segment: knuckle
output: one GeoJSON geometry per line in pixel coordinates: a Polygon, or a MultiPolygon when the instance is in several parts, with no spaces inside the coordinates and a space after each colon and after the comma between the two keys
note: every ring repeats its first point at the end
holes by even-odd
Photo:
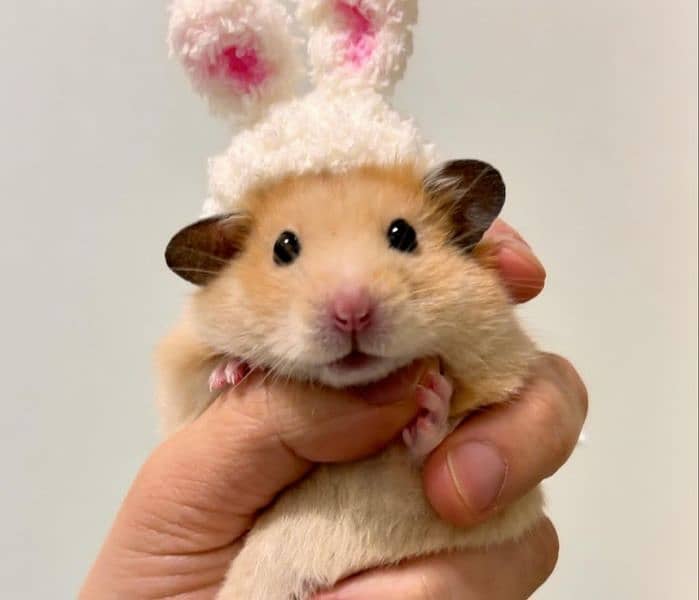
{"type": "Polygon", "coordinates": [[[535,416],[532,425],[541,437],[540,441],[542,453],[547,457],[547,464],[551,464],[549,475],[556,471],[567,459],[573,451],[576,445],[579,433],[579,427],[578,418],[573,417],[566,394],[555,381],[545,378],[541,378],[531,391],[533,396],[532,400],[536,408],[535,416]]]}
{"type": "Polygon", "coordinates": [[[559,399],[564,401],[565,405],[574,408],[579,411],[578,414],[582,421],[586,418],[589,404],[589,394],[586,386],[577,370],[569,360],[558,355],[552,354],[545,354],[544,360],[551,376],[555,383],[559,389],[559,399]]]}
{"type": "Polygon", "coordinates": [[[577,370],[568,359],[561,357],[557,357],[558,372],[567,389],[571,392],[571,396],[577,403],[581,411],[583,416],[587,416],[588,406],[588,391],[586,386],[577,370]]]}
{"type": "Polygon", "coordinates": [[[542,535],[543,539],[543,556],[547,558],[546,565],[546,569],[548,576],[552,573],[558,561],[560,549],[560,541],[556,530],[553,524],[550,520],[546,519],[544,531],[542,535]]]}
{"type": "Polygon", "coordinates": [[[553,572],[558,562],[560,546],[559,539],[555,528],[549,519],[544,519],[541,525],[536,531],[532,538],[532,551],[530,555],[535,562],[532,566],[532,572],[536,573],[538,579],[537,584],[540,585],[548,579],[553,572]]]}

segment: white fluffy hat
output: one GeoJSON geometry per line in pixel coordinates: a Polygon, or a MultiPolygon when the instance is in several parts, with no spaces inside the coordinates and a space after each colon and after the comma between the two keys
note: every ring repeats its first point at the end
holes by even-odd
{"type": "Polygon", "coordinates": [[[198,92],[207,97],[213,112],[233,119],[242,127],[225,153],[210,160],[210,196],[204,207],[205,216],[234,211],[247,189],[285,176],[327,170],[341,172],[361,165],[408,163],[427,169],[435,162],[433,146],[425,143],[412,120],[401,117],[383,97],[402,75],[411,45],[411,28],[417,16],[416,0],[298,0],[297,16],[308,32],[308,56],[315,89],[300,98],[295,95],[304,71],[300,51],[301,41],[290,34],[291,19],[284,7],[274,0],[174,0],[171,10],[170,51],[179,58],[198,92]]]}

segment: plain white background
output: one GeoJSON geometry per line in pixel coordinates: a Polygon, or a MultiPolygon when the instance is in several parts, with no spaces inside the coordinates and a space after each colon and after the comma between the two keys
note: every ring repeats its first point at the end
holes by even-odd
{"type": "MultiPolygon", "coordinates": [[[[550,483],[550,510],[560,530],[562,550],[558,572],[537,596],[541,600],[582,599],[687,600],[697,597],[697,6],[695,0],[487,1],[422,1],[415,53],[395,104],[415,116],[448,157],[481,157],[500,167],[508,182],[507,218],[525,234],[550,270],[547,292],[522,312],[541,345],[569,356],[583,373],[591,391],[590,441],[550,483]]],[[[230,135],[226,126],[210,117],[175,65],[166,60],[164,2],[12,1],[5,7],[0,24],[0,188],[3,213],[0,246],[3,409],[0,425],[1,486],[0,497],[0,595],[5,598],[70,598],[75,593],[136,470],[157,441],[150,359],[153,345],[173,321],[188,289],[165,270],[161,254],[170,235],[197,216],[205,190],[205,158],[222,149],[230,135]]]]}

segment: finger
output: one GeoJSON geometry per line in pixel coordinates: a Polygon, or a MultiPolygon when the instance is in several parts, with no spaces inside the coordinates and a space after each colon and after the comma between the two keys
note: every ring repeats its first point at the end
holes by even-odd
{"type": "Polygon", "coordinates": [[[481,250],[481,255],[498,270],[514,301],[519,302],[525,302],[534,298],[542,291],[546,278],[546,272],[542,264],[518,232],[501,220],[497,220],[486,233],[483,239],[484,244],[481,250]]]}
{"type": "Polygon", "coordinates": [[[289,382],[270,382],[259,375],[220,398],[196,421],[166,441],[146,463],[135,483],[120,517],[124,529],[136,527],[154,536],[140,536],[140,543],[145,549],[163,544],[170,552],[189,553],[225,546],[247,531],[259,510],[270,504],[279,492],[306,474],[316,462],[332,462],[357,459],[374,453],[391,441],[414,417],[418,409],[414,395],[420,379],[437,366],[436,360],[431,368],[426,362],[404,369],[377,385],[349,391],[332,390],[289,382]]]}
{"type": "Polygon", "coordinates": [[[516,400],[493,407],[470,418],[441,445],[427,460],[423,473],[426,494],[438,514],[447,521],[459,526],[469,526],[484,521],[501,508],[521,497],[562,466],[575,448],[587,413],[587,392],[579,376],[571,365],[560,357],[545,355],[539,360],[529,383],[516,400]]]}
{"type": "Polygon", "coordinates": [[[350,460],[374,453],[394,438],[414,418],[418,408],[414,395],[421,379],[439,371],[436,361],[424,361],[402,370],[378,384],[348,391],[336,391],[255,377],[220,398],[201,417],[163,443],[144,465],[122,506],[109,535],[85,583],[81,598],[93,598],[109,589],[118,597],[173,597],[190,591],[193,597],[213,597],[239,547],[238,539],[251,527],[257,512],[271,502],[278,493],[311,470],[314,462],[350,460]]]}
{"type": "Polygon", "coordinates": [[[545,519],[521,540],[482,550],[469,551],[437,556],[416,560],[394,568],[373,571],[353,578],[333,591],[321,595],[315,600],[382,600],[386,598],[399,598],[407,600],[523,600],[530,597],[548,578],[554,569],[558,555],[558,538],[551,522],[545,519]]]}

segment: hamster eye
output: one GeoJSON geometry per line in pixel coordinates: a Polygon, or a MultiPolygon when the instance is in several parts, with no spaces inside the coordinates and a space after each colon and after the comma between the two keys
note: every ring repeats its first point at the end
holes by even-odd
{"type": "Polygon", "coordinates": [[[415,251],[418,246],[416,230],[407,222],[403,219],[397,219],[390,224],[387,234],[388,239],[391,247],[402,252],[410,253],[415,251]]]}
{"type": "Polygon", "coordinates": [[[285,231],[278,238],[274,246],[274,260],[277,265],[282,266],[288,265],[294,262],[301,252],[301,246],[297,236],[293,232],[285,231]]]}

